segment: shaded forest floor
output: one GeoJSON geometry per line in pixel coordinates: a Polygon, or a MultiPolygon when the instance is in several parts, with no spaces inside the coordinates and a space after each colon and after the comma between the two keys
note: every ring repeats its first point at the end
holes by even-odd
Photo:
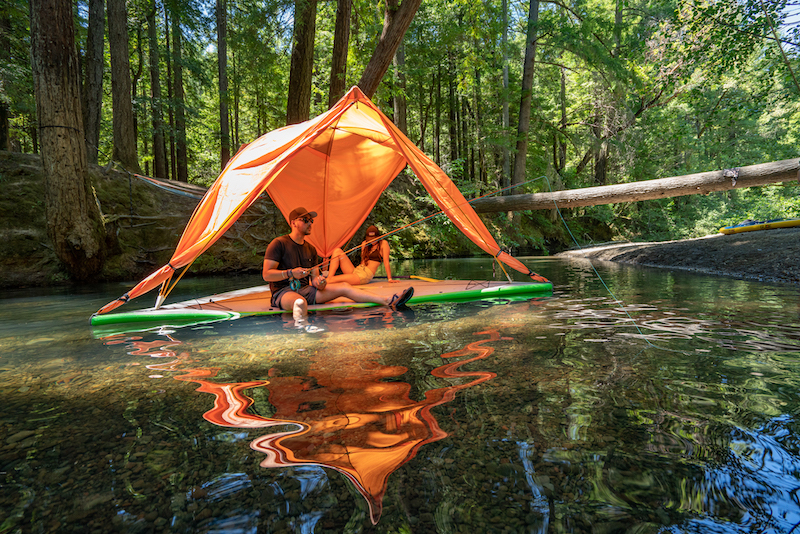
{"type": "Polygon", "coordinates": [[[644,243],[618,243],[562,252],[557,257],[596,259],[644,266],[688,271],[757,281],[800,284],[800,227],[788,228],[746,232],[732,235],[717,234],[701,238],[675,241],[644,243]]]}

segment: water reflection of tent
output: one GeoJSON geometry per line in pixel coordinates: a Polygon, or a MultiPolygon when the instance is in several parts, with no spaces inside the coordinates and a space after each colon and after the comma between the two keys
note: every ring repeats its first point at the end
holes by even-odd
{"type": "Polygon", "coordinates": [[[498,331],[477,332],[490,337],[470,343],[460,350],[441,355],[443,359],[472,356],[447,363],[431,371],[432,376],[450,379],[464,378],[467,382],[426,391],[424,400],[416,401],[410,398],[411,387],[408,383],[394,380],[408,371],[404,366],[385,366],[362,355],[357,366],[333,362],[329,355],[315,358],[306,376],[271,376],[269,380],[235,383],[218,383],[211,381],[219,369],[189,369],[175,379],[200,384],[198,390],[215,395],[214,408],[204,414],[204,419],[221,426],[249,429],[279,427],[285,430],[255,438],[250,447],[266,455],[261,465],[269,468],[302,465],[318,465],[334,469],[348,478],[367,502],[372,523],[376,524],[382,513],[383,501],[390,474],[415,457],[421,446],[447,437],[431,411],[434,407],[451,401],[458,390],[474,386],[497,375],[488,371],[463,371],[458,369],[468,363],[485,358],[495,350],[482,344],[500,340],[498,331]],[[248,412],[254,401],[244,391],[261,386],[269,388],[269,402],[277,410],[271,418],[264,417],[248,412]]]}
{"type": "Polygon", "coordinates": [[[231,160],[196,208],[170,261],[142,281],[123,296],[100,309],[97,313],[106,313],[162,284],[158,305],[166,295],[170,281],[177,270],[186,268],[227,230],[265,190],[285,217],[298,205],[320,213],[309,240],[325,258],[337,247],[343,246],[362,224],[389,183],[408,165],[443,211],[464,234],[483,250],[509,266],[539,281],[548,282],[500,248],[483,223],[446,174],[396,127],[357,87],[353,88],[327,112],[309,121],[279,129],[264,135],[241,149],[231,160]]]}

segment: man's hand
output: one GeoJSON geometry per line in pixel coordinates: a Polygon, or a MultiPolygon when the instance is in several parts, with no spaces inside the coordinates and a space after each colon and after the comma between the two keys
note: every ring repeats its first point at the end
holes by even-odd
{"type": "Polygon", "coordinates": [[[312,284],[315,288],[322,290],[326,287],[327,281],[325,277],[321,276],[317,276],[317,277],[313,279],[312,284]]]}

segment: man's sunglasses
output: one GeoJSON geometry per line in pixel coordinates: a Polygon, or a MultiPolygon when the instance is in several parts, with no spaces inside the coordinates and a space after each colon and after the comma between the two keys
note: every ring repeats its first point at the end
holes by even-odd
{"type": "Polygon", "coordinates": [[[305,217],[299,217],[300,220],[307,224],[313,223],[314,221],[314,219],[313,218],[305,217]]]}

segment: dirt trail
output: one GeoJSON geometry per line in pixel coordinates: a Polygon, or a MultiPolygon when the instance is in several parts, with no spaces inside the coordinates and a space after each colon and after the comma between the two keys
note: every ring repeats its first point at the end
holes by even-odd
{"type": "Polygon", "coordinates": [[[562,252],[558,257],[587,258],[655,267],[690,271],[758,281],[794,284],[800,284],[800,227],[755,231],[729,235],[717,234],[695,239],[663,242],[611,244],[562,252]]]}

